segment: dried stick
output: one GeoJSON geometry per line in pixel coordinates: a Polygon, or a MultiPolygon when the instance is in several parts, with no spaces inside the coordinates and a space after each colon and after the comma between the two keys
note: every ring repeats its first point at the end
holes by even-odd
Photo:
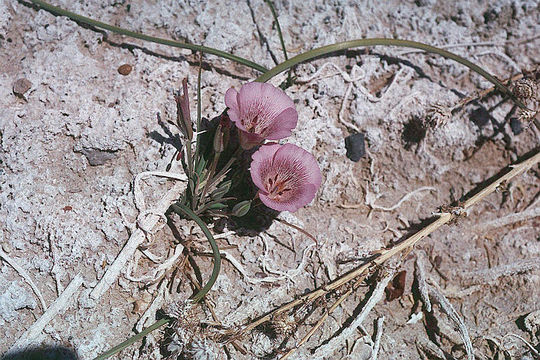
{"type": "Polygon", "coordinates": [[[465,348],[467,355],[468,360],[474,360],[475,358],[472,344],[469,336],[468,331],[463,319],[448,300],[442,293],[438,285],[434,282],[430,282],[429,292],[440,304],[442,309],[454,323],[458,329],[461,337],[464,343],[465,348]]]}
{"type": "Polygon", "coordinates": [[[380,344],[381,339],[383,330],[383,324],[385,317],[383,316],[377,320],[377,329],[374,347],[373,346],[372,356],[370,360],[377,360],[380,344]]]}
{"type": "Polygon", "coordinates": [[[4,259],[11,267],[13,267],[30,286],[35,294],[38,298],[41,304],[41,306],[44,312],[48,309],[45,301],[39,289],[35,284],[26,270],[23,268],[16,262],[12,259],[0,248],[0,258],[4,259]]]}
{"type": "Polygon", "coordinates": [[[489,284],[497,281],[500,277],[512,275],[540,269],[540,257],[537,257],[525,260],[517,261],[513,263],[497,266],[496,267],[479,270],[466,273],[463,277],[468,280],[472,285],[485,283],[489,284]]]}
{"type": "Polygon", "coordinates": [[[528,219],[540,217],[540,207],[533,207],[533,208],[518,213],[514,213],[497,219],[491,220],[479,225],[477,225],[476,230],[479,231],[487,231],[496,228],[505,226],[514,223],[528,220],[528,219]]]}
{"type": "Polygon", "coordinates": [[[535,357],[536,359],[540,359],[540,353],[536,350],[534,346],[532,345],[522,337],[516,334],[510,333],[503,337],[503,341],[506,338],[511,336],[516,338],[520,340],[525,343],[531,352],[535,357]]]}
{"type": "MultiPolygon", "coordinates": [[[[137,249],[146,239],[146,234],[143,229],[152,229],[157,224],[161,217],[157,215],[146,216],[140,227],[144,228],[139,228],[133,232],[125,245],[99,282],[90,293],[90,297],[95,300],[99,299],[110,287],[117,279],[128,261],[130,260],[137,249]]],[[[159,214],[164,214],[172,203],[179,198],[184,187],[177,182],[158,203],[154,210],[154,213],[159,214]]]]}
{"type": "Polygon", "coordinates": [[[25,349],[28,346],[36,339],[48,323],[57,315],[62,312],[67,308],[71,301],[75,300],[76,296],[75,296],[83,282],[83,277],[79,274],[77,274],[64,291],[39,319],[31,325],[19,339],[12,346],[6,355],[25,349]]]}
{"type": "MultiPolygon", "coordinates": [[[[314,300],[338,288],[363,274],[369,269],[374,266],[380,265],[393,256],[411,247],[424,238],[443,225],[451,221],[457,217],[458,212],[452,213],[440,213],[438,219],[428,225],[402,242],[397,243],[394,247],[386,250],[382,250],[377,258],[360,266],[354,270],[326,285],[280,307],[261,317],[255,321],[245,326],[237,335],[241,335],[247,333],[261,324],[270,320],[274,317],[287,311],[300,304],[314,300]]],[[[486,187],[471,197],[462,204],[462,209],[466,210],[482,200],[497,189],[503,183],[521,174],[540,162],[540,152],[538,149],[534,155],[518,164],[510,166],[511,170],[502,175],[486,187]]]]}
{"type": "Polygon", "coordinates": [[[427,312],[431,312],[432,308],[429,296],[428,288],[426,282],[426,277],[424,267],[425,256],[423,251],[419,251],[416,258],[415,265],[415,274],[420,295],[421,298],[427,312]]]}
{"type": "MultiPolygon", "coordinates": [[[[340,335],[332,339],[326,344],[318,348],[316,352],[313,355],[313,359],[317,359],[321,360],[326,358],[336,350],[342,346],[346,339],[351,338],[357,330],[356,330],[363,322],[367,316],[374,307],[382,298],[386,287],[393,276],[393,272],[378,282],[371,296],[360,313],[348,327],[342,331],[340,335]]],[[[285,359],[288,356],[308,339],[307,335],[297,344],[295,348],[291,349],[281,360],[285,359]]],[[[338,306],[332,306],[331,310],[338,306]]],[[[309,331],[308,335],[313,332],[309,331]]],[[[328,313],[331,312],[329,308],[328,313]]],[[[317,325],[320,326],[318,321],[317,325]]]]}
{"type": "MultiPolygon", "coordinates": [[[[368,198],[366,194],[366,204],[373,209],[377,210],[386,211],[392,211],[400,207],[403,203],[416,194],[423,191],[436,191],[436,188],[425,186],[427,187],[422,187],[415,190],[403,196],[397,203],[390,207],[381,206],[374,204],[374,200],[368,198]]],[[[338,206],[345,209],[355,209],[362,208],[365,204],[343,204],[338,206]]]]}
{"type": "MultiPolygon", "coordinates": [[[[449,110],[452,112],[472,102],[483,98],[497,89],[495,86],[489,88],[475,93],[459,101],[456,105],[452,106],[449,110]]],[[[525,76],[522,74],[518,74],[508,78],[502,81],[503,83],[514,82],[523,78],[525,76]]]]}

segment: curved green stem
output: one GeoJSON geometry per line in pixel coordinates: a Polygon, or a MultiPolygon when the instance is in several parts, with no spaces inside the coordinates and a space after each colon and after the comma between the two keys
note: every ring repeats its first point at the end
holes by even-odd
{"type": "Polygon", "coordinates": [[[265,1],[268,5],[270,9],[275,22],[279,37],[281,46],[283,51],[285,60],[288,60],[288,56],[283,37],[281,27],[279,23],[278,17],[272,2],[271,0],[265,0],[265,1]]]}
{"type": "MultiPolygon", "coordinates": [[[[284,56],[285,60],[289,59],[284,41],[282,32],[278,17],[274,6],[271,0],[265,0],[265,1],[268,5],[270,9],[275,22],[278,33],[278,35],[282,49],[284,56]]],[[[288,80],[287,80],[290,85],[291,82],[291,76],[292,66],[288,74],[288,80]]]]}
{"type": "Polygon", "coordinates": [[[207,238],[211,246],[214,260],[214,265],[211,276],[207,283],[192,299],[195,302],[199,302],[210,290],[214,284],[219,274],[221,265],[221,256],[217,245],[210,231],[204,222],[190,209],[184,205],[180,203],[175,204],[171,205],[172,210],[181,216],[182,213],[186,215],[197,223],[207,238]]]}
{"type": "Polygon", "coordinates": [[[151,332],[164,325],[168,323],[171,319],[161,319],[149,327],[143,330],[139,333],[104,353],[95,358],[94,360],[104,360],[114,355],[123,350],[137,341],[141,339],[147,335],[151,332]]]}
{"type": "Polygon", "coordinates": [[[515,97],[515,95],[500,81],[479,66],[464,58],[449,51],[415,41],[383,38],[372,38],[370,39],[362,39],[347,41],[317,48],[298,55],[274,67],[257,78],[256,81],[263,82],[267,81],[276,75],[298,64],[315,58],[324,55],[338,51],[356,47],[376,46],[377,45],[396,46],[414,48],[437,54],[449,59],[453,60],[467,67],[482,76],[496,86],[498,90],[507,95],[521,108],[527,109],[525,105],[515,97]]]}
{"type": "MultiPolygon", "coordinates": [[[[193,220],[198,224],[210,243],[212,249],[214,260],[214,265],[211,277],[208,282],[192,299],[193,302],[198,302],[204,298],[214,284],[219,274],[221,265],[221,256],[219,252],[219,249],[210,231],[204,222],[191,210],[179,202],[170,206],[173,211],[180,215],[184,214],[193,220]]],[[[93,360],[104,360],[116,354],[144,337],[151,332],[171,321],[171,319],[160,319],[155,323],[142,331],[97,357],[93,360]]]]}
{"type": "Polygon", "coordinates": [[[241,57],[219,50],[213,48],[166,39],[150,36],[125,29],[98,21],[92,19],[49,4],[41,0],[29,0],[34,4],[50,12],[61,16],[65,16],[75,21],[99,28],[111,31],[123,35],[147,41],[174,47],[193,50],[215,55],[224,58],[231,60],[249,67],[261,72],[268,71],[265,67],[256,63],[241,57]]]}

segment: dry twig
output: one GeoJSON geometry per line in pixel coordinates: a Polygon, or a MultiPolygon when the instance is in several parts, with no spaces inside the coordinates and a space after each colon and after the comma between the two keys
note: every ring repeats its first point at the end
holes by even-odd
{"type": "MultiPolygon", "coordinates": [[[[90,297],[95,300],[99,299],[110,287],[114,283],[129,260],[130,260],[137,249],[146,239],[146,230],[155,228],[161,218],[158,214],[164,214],[172,203],[178,199],[183,190],[183,185],[176,183],[165,195],[158,203],[152,212],[153,215],[145,217],[140,226],[136,231],[132,233],[129,239],[99,282],[90,293],[90,297]]],[[[135,181],[137,185],[140,180],[139,175],[135,181]]],[[[140,207],[142,200],[135,201],[140,207]]]]}
{"type": "Polygon", "coordinates": [[[385,317],[383,316],[377,320],[377,330],[375,339],[375,343],[373,348],[371,360],[377,360],[380,344],[381,339],[383,330],[383,324],[385,317]]]}
{"type": "Polygon", "coordinates": [[[475,358],[473,349],[471,341],[469,336],[468,331],[463,320],[459,314],[448,300],[442,293],[439,287],[435,282],[431,282],[431,286],[429,292],[439,303],[442,309],[454,323],[458,329],[461,337],[464,343],[467,356],[468,360],[474,360],[475,358]]]}
{"type": "Polygon", "coordinates": [[[63,292],[41,317],[28,328],[25,332],[11,347],[7,355],[24,349],[30,345],[40,334],[48,323],[57,315],[63,312],[76,297],[75,296],[83,282],[83,277],[79,274],[77,274],[63,292]]]}
{"type": "MultiPolygon", "coordinates": [[[[352,338],[358,328],[366,318],[367,316],[374,307],[383,297],[385,288],[393,277],[393,273],[391,273],[386,275],[383,279],[378,282],[371,296],[360,313],[352,322],[352,323],[337,336],[333,338],[326,344],[318,348],[313,355],[313,359],[317,359],[320,360],[329,358],[336,350],[342,347],[346,339],[352,338]]],[[[280,359],[283,360],[289,356],[300,346],[307,341],[314,331],[312,330],[292,349],[280,359]]],[[[332,306],[325,315],[330,314],[332,310],[338,306],[332,306]]],[[[318,328],[322,323],[320,320],[314,328],[318,328]]]]}
{"type": "MultiPolygon", "coordinates": [[[[355,279],[363,277],[371,267],[383,264],[387,260],[403,251],[412,247],[418,242],[442,226],[457,218],[456,213],[440,213],[437,219],[422,229],[405,240],[398,243],[393,247],[389,249],[381,251],[378,257],[373,260],[362,265],[350,272],[326,285],[307,294],[276,309],[247,325],[239,332],[234,332],[235,336],[240,336],[250,331],[265,322],[301,304],[313,301],[330,292],[355,279]]],[[[464,211],[473,206],[495,191],[501,184],[521,174],[540,162],[540,151],[537,151],[534,155],[518,164],[510,166],[510,170],[495,180],[489,185],[461,204],[464,211]]]]}
{"type": "Polygon", "coordinates": [[[428,288],[426,282],[426,277],[424,267],[425,259],[425,255],[423,251],[419,251],[416,255],[415,269],[415,273],[418,287],[419,294],[427,312],[431,312],[432,308],[431,303],[429,297],[429,293],[428,288]]]}

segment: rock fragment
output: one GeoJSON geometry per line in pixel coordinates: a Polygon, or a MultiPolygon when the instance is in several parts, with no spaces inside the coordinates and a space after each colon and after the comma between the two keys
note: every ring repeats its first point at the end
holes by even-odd
{"type": "Polygon", "coordinates": [[[130,74],[132,70],[132,66],[128,64],[123,64],[117,69],[118,73],[124,76],[126,76],[130,74]]]}
{"type": "Polygon", "coordinates": [[[25,78],[18,78],[13,84],[12,90],[15,95],[19,97],[23,98],[24,94],[32,87],[32,83],[28,80],[25,78]]]}
{"type": "Polygon", "coordinates": [[[356,133],[350,135],[345,138],[346,155],[351,161],[357,162],[366,154],[365,147],[365,135],[362,133],[356,133]]]}

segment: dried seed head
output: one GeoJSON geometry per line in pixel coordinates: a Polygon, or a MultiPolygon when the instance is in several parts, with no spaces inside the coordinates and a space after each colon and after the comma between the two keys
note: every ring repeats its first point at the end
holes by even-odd
{"type": "Polygon", "coordinates": [[[214,342],[207,339],[195,339],[189,346],[185,351],[186,359],[197,360],[214,360],[218,359],[221,352],[221,346],[214,342]]]}
{"type": "Polygon", "coordinates": [[[538,111],[534,111],[527,109],[528,110],[523,109],[519,109],[518,112],[518,117],[519,121],[524,122],[528,122],[535,118],[535,117],[538,113],[538,111]]]}
{"type": "Polygon", "coordinates": [[[531,79],[527,78],[524,78],[517,81],[513,86],[513,92],[519,99],[523,100],[532,99],[536,99],[538,88],[537,83],[531,79]]]}
{"type": "Polygon", "coordinates": [[[172,318],[177,320],[182,321],[189,318],[193,318],[193,302],[190,300],[186,300],[182,301],[174,302],[167,306],[164,310],[166,315],[172,318]]]}
{"type": "Polygon", "coordinates": [[[276,335],[281,336],[285,336],[291,334],[295,329],[297,325],[296,319],[291,315],[285,314],[281,314],[275,318],[271,323],[272,328],[276,334],[276,335]]]}
{"type": "Polygon", "coordinates": [[[445,125],[451,118],[452,114],[451,109],[446,106],[439,104],[433,104],[427,112],[427,114],[424,123],[426,127],[434,128],[438,128],[445,125]]]}

